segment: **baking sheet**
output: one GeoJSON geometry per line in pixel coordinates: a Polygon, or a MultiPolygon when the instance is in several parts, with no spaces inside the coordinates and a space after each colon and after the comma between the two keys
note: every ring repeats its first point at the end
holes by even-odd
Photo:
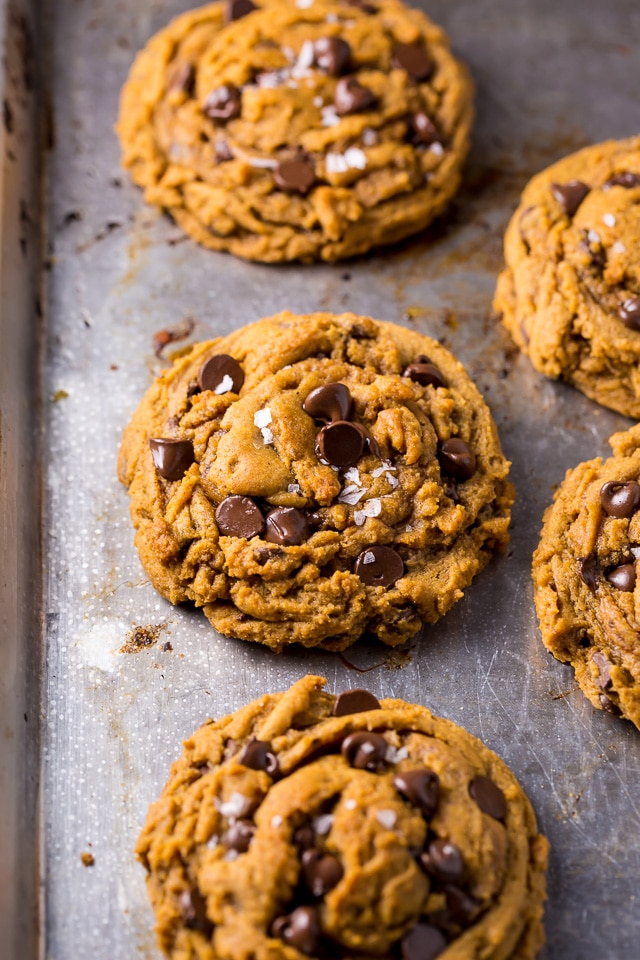
{"type": "MultiPolygon", "coordinates": [[[[594,710],[577,689],[570,669],[555,662],[539,643],[529,569],[543,511],[565,470],[582,459],[607,452],[606,437],[629,423],[563,386],[542,380],[515,350],[490,313],[491,296],[502,261],[501,236],[524,182],[541,166],[591,141],[637,132],[640,14],[636,1],[558,0],[441,0],[420,4],[447,29],[478,82],[478,118],[465,186],[447,215],[425,236],[384,252],[336,266],[255,266],[196,248],[164,217],[143,206],[141,195],[119,170],[119,151],[113,131],[119,90],[137,48],[188,3],[175,0],[54,0],[39,60],[50,65],[51,132],[48,174],[44,494],[42,750],[34,731],[30,756],[41,760],[43,914],[41,948],[47,959],[157,957],[142,870],[131,853],[149,803],[158,793],[184,738],[208,716],[220,716],[265,691],[284,689],[305,671],[326,675],[333,691],[364,684],[376,694],[421,702],[482,738],[512,767],[526,788],[552,845],[544,959],[637,956],[640,920],[634,898],[640,867],[640,738],[633,727],[594,710]],[[299,311],[348,309],[408,325],[441,339],[466,365],[493,409],[518,493],[510,551],[476,579],[462,602],[401,654],[365,644],[346,652],[359,673],[333,654],[294,651],[281,655],[217,636],[195,610],[173,608],[150,588],[133,548],[127,496],[116,480],[116,453],[122,429],[161,363],[152,350],[153,334],[192,318],[194,340],[216,335],[283,308],[299,311]],[[158,639],[133,653],[120,652],[129,637],[148,637],[150,629],[158,639]]],[[[35,858],[27,856],[19,871],[30,876],[35,858]]]]}

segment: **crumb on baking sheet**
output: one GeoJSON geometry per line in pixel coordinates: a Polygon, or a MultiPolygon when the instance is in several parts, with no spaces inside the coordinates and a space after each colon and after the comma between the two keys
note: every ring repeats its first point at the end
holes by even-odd
{"type": "Polygon", "coordinates": [[[92,867],[95,863],[95,859],[92,853],[87,851],[83,851],[80,855],[81,863],[86,867],[92,867]]]}
{"type": "Polygon", "coordinates": [[[165,624],[157,624],[153,625],[136,625],[127,635],[126,643],[119,650],[120,653],[136,653],[143,649],[153,646],[157,641],[161,633],[165,628],[165,624]]]}

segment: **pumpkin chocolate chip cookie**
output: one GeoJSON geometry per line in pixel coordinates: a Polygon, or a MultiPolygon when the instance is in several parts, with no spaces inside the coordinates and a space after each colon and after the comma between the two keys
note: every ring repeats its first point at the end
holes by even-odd
{"type": "Polygon", "coordinates": [[[151,386],[125,433],[120,456],[120,478],[129,488],[137,545],[143,565],[157,589],[173,603],[193,600],[222,634],[263,643],[277,650],[292,642],[342,651],[368,630],[390,645],[399,645],[450,609],[479,570],[505,545],[513,495],[494,422],[483,399],[461,365],[436,341],[395,325],[353,315],[283,313],[192,348],[151,386]]]}
{"type": "Polygon", "coordinates": [[[636,562],[640,554],[640,425],[609,438],[615,455],[604,462],[600,459],[584,462],[568,472],[545,516],[540,543],[534,555],[533,566],[536,605],[544,643],[557,658],[573,665],[579,685],[593,705],[616,716],[624,716],[640,728],[640,585],[636,585],[636,562]]]}
{"type": "Polygon", "coordinates": [[[192,239],[208,247],[262,262],[334,260],[363,252],[376,245],[391,243],[423,229],[442,211],[458,187],[472,120],[472,85],[466,69],[452,56],[446,35],[420,11],[407,8],[399,0],[268,2],[263,9],[246,0],[240,3],[213,3],[178,17],[150,41],[136,59],[122,94],[118,130],[123,150],[123,162],[149,202],[167,210],[192,239]]]}
{"type": "Polygon", "coordinates": [[[534,812],[518,781],[497,756],[464,730],[419,706],[392,699],[379,701],[365,690],[348,691],[337,698],[324,692],[322,678],[307,675],[282,694],[266,695],[227,717],[204,725],[187,741],[159,800],[152,805],[136,851],[148,872],[148,889],[156,913],[158,941],[166,956],[178,960],[303,960],[307,958],[405,960],[517,960],[534,959],[543,941],[542,916],[548,843],[538,832],[534,812]]]}
{"type": "Polygon", "coordinates": [[[631,417],[640,418],[640,259],[638,249],[640,234],[640,137],[592,145],[564,159],[540,173],[527,186],[505,236],[506,269],[499,278],[495,306],[518,346],[529,356],[535,368],[550,377],[566,380],[595,401],[631,417]]]}

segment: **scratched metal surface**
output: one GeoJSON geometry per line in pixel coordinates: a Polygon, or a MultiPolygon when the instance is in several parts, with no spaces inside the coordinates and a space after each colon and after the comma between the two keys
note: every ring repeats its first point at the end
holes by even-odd
{"type": "Polygon", "coordinates": [[[531,796],[542,828],[552,841],[545,960],[637,956],[640,921],[634,898],[640,867],[640,738],[632,727],[595,711],[575,688],[571,672],[543,652],[534,615],[529,567],[544,508],[568,466],[607,451],[606,437],[628,423],[568,389],[542,380],[514,350],[491,316],[490,302],[501,259],[501,236],[522,184],[541,166],[589,141],[634,133],[640,125],[637,79],[640,69],[640,10],[636,1],[496,0],[433,0],[424,7],[447,28],[478,82],[478,119],[465,187],[448,214],[426,237],[345,265],[273,268],[243,263],[178,241],[176,228],[149,208],[119,170],[119,152],[113,130],[119,90],[136,49],[186,3],[178,0],[56,0],[50,24],[51,92],[55,138],[49,166],[49,232],[44,601],[46,623],[42,786],[44,839],[45,953],[50,959],[157,957],[142,870],[131,855],[136,835],[185,737],[208,716],[220,716],[264,691],[283,689],[307,670],[325,674],[333,691],[364,684],[374,692],[423,703],[480,736],[510,764],[531,796]],[[126,495],[115,477],[120,432],[159,365],[151,349],[152,334],[189,316],[195,320],[194,339],[219,334],[284,307],[300,311],[346,308],[414,326],[443,340],[467,366],[493,408],[518,492],[509,553],[479,577],[455,609],[402,656],[364,645],[348,653],[355,665],[372,670],[361,677],[333,655],[295,651],[282,656],[217,636],[194,610],[172,608],[149,587],[133,548],[126,495]],[[159,625],[159,642],[135,655],[118,652],[135,625],[159,625]],[[94,867],[81,864],[82,852],[94,854],[94,867]]]}

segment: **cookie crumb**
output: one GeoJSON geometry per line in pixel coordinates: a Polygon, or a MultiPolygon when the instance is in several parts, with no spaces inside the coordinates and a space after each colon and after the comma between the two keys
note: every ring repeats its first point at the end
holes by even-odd
{"type": "Polygon", "coordinates": [[[95,863],[95,859],[92,853],[85,851],[80,854],[80,859],[82,863],[85,867],[92,867],[95,863]]]}
{"type": "Polygon", "coordinates": [[[154,625],[136,625],[127,635],[127,639],[124,645],[119,650],[120,653],[136,653],[143,649],[153,646],[157,641],[161,633],[165,628],[165,624],[158,624],[154,625]]]}

